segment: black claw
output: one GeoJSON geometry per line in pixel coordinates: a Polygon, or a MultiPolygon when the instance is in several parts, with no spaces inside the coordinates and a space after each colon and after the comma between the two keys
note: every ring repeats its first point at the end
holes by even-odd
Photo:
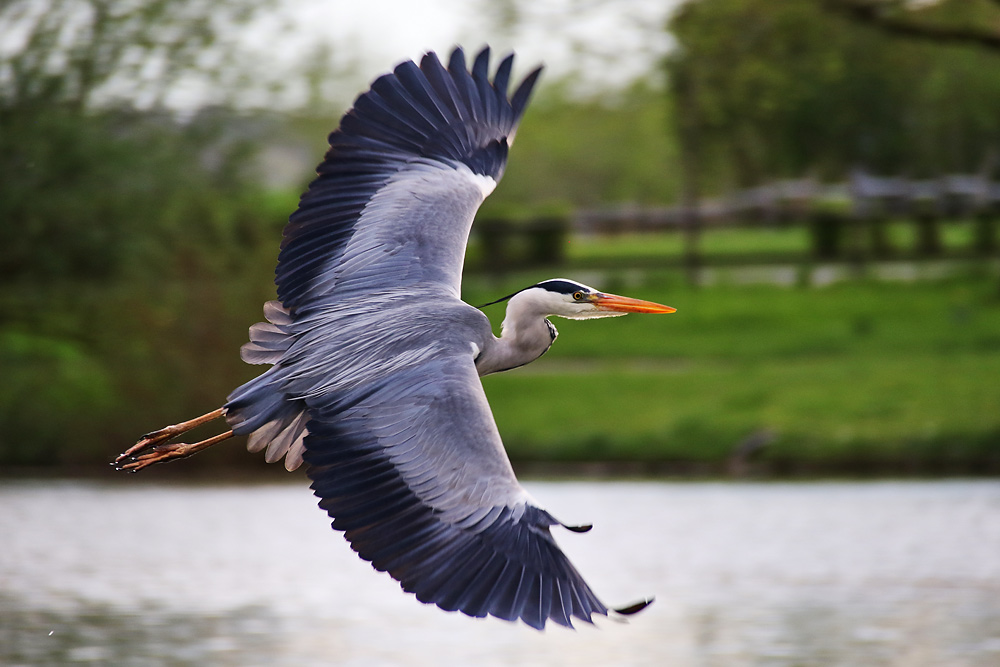
{"type": "Polygon", "coordinates": [[[589,531],[593,528],[592,524],[581,525],[577,526],[565,525],[564,523],[564,527],[569,530],[576,533],[584,533],[589,531]]]}
{"type": "Polygon", "coordinates": [[[650,597],[649,599],[643,600],[621,608],[617,608],[613,610],[622,615],[632,615],[641,611],[650,605],[655,599],[655,597],[650,597]]]}

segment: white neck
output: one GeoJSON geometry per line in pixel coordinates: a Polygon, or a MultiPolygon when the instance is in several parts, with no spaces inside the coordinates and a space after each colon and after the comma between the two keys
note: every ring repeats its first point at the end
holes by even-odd
{"type": "Polygon", "coordinates": [[[500,338],[495,338],[492,345],[482,352],[477,360],[477,369],[480,375],[484,375],[514,368],[524,365],[538,358],[548,350],[557,334],[554,326],[546,320],[547,308],[520,292],[511,298],[508,304],[500,338]]]}

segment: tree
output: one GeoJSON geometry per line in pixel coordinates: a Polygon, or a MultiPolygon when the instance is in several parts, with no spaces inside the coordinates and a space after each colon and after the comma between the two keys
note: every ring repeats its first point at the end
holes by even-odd
{"type": "MultiPolygon", "coordinates": [[[[226,36],[234,25],[246,21],[265,1],[221,2],[206,0],[42,0],[14,0],[0,4],[0,23],[9,37],[0,64],[0,273],[6,281],[110,277],[154,235],[157,221],[163,229],[171,226],[169,220],[204,196],[206,187],[236,180],[235,160],[222,160],[223,168],[207,169],[201,154],[214,138],[206,123],[178,126],[161,107],[175,84],[187,76],[218,80],[232,75],[234,41],[226,36]],[[154,199],[159,201],[154,216],[145,210],[154,199]],[[146,219],[145,227],[136,223],[137,215],[146,219]]],[[[225,150],[240,150],[232,142],[225,150]]]]}
{"type": "Polygon", "coordinates": [[[130,3],[111,0],[9,0],[0,4],[0,23],[9,37],[0,62],[0,110],[7,112],[21,108],[36,108],[56,104],[76,110],[123,104],[150,108],[162,106],[163,98],[182,77],[196,75],[209,80],[220,78],[233,68],[234,27],[247,22],[267,0],[251,0],[247,2],[214,2],[210,0],[138,0],[130,3]]]}
{"type": "Polygon", "coordinates": [[[956,44],[973,45],[1000,51],[1000,30],[997,26],[1000,18],[1000,0],[939,0],[935,2],[914,3],[907,0],[826,0],[825,5],[827,9],[859,23],[875,27],[887,34],[941,44],[956,44]]]}
{"type": "Polygon", "coordinates": [[[993,75],[992,54],[968,48],[942,49],[886,35],[827,12],[823,0],[703,0],[685,5],[673,18],[669,27],[679,45],[667,67],[674,96],[687,96],[680,134],[698,136],[702,179],[716,191],[777,178],[811,175],[839,179],[856,166],[883,173],[936,176],[946,171],[975,171],[1000,143],[1000,117],[994,112],[1000,102],[1000,84],[993,75]]]}
{"type": "MultiPolygon", "coordinates": [[[[200,331],[189,313],[218,313],[227,302],[260,301],[225,297],[244,287],[231,275],[234,263],[252,251],[253,227],[271,226],[276,237],[279,223],[248,188],[242,144],[222,134],[228,127],[207,113],[180,121],[162,106],[177,82],[190,78],[226,83],[243,69],[231,57],[230,24],[245,20],[262,1],[187,0],[0,0],[0,219],[0,366],[5,371],[0,403],[0,463],[39,464],[78,459],[110,446],[109,438],[126,438],[116,429],[139,430],[132,414],[121,414],[125,395],[153,411],[182,400],[172,388],[182,384],[224,393],[232,373],[210,371],[211,364],[224,365],[230,358],[201,350],[235,349],[238,344],[213,328],[200,331]],[[189,299],[170,296],[171,281],[180,278],[198,282],[189,299]],[[163,354],[176,354],[164,364],[163,354]]],[[[220,99],[230,88],[220,84],[220,99]]]]}
{"type": "MultiPolygon", "coordinates": [[[[688,4],[674,16],[669,28],[678,40],[678,48],[668,65],[669,79],[677,94],[692,97],[684,106],[697,117],[706,167],[729,172],[717,175],[711,180],[732,179],[731,185],[748,186],[776,176],[797,176],[810,169],[835,171],[843,167],[839,160],[827,165],[833,150],[844,143],[850,128],[856,126],[863,112],[871,122],[886,114],[882,101],[893,96],[893,82],[884,72],[867,65],[859,55],[872,45],[854,41],[839,23],[826,22],[814,3],[795,0],[706,0],[688,4]],[[868,95],[869,89],[883,90],[882,99],[868,95]],[[862,109],[853,104],[858,98],[868,98],[862,109]]],[[[852,148],[860,154],[874,149],[859,143],[852,148]]]]}

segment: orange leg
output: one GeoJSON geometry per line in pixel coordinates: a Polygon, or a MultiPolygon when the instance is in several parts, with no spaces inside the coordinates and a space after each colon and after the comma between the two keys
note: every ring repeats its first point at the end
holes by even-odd
{"type": "Polygon", "coordinates": [[[167,442],[172,439],[197,427],[220,418],[224,415],[224,408],[219,409],[193,419],[163,428],[145,435],[134,445],[118,456],[112,464],[118,469],[135,472],[153,464],[172,459],[187,457],[233,436],[232,430],[193,444],[167,442]]]}

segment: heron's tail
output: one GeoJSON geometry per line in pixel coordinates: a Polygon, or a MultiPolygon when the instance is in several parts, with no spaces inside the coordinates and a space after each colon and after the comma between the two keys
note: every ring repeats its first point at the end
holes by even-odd
{"type": "Polygon", "coordinates": [[[269,464],[285,458],[285,466],[289,471],[301,466],[307,418],[303,403],[288,396],[283,390],[287,370],[275,365],[291,345],[294,339],[289,327],[292,321],[290,314],[278,301],[268,301],[263,308],[266,321],[254,324],[249,331],[250,341],[241,347],[241,359],[250,364],[272,364],[272,368],[241,386],[228,396],[224,416],[236,435],[249,435],[248,450],[255,453],[266,449],[264,458],[269,464]]]}
{"type": "Polygon", "coordinates": [[[254,324],[249,328],[249,335],[250,341],[241,347],[241,357],[247,364],[273,364],[277,363],[293,342],[294,338],[289,329],[292,319],[290,313],[277,301],[267,301],[264,306],[264,314],[267,321],[254,324]]]}
{"type": "Polygon", "coordinates": [[[230,394],[225,405],[225,418],[236,435],[249,435],[248,450],[255,453],[266,449],[265,459],[269,464],[285,458],[285,466],[290,472],[301,465],[308,418],[304,410],[304,403],[287,395],[282,389],[287,369],[275,365],[266,372],[241,386],[230,394]]]}

